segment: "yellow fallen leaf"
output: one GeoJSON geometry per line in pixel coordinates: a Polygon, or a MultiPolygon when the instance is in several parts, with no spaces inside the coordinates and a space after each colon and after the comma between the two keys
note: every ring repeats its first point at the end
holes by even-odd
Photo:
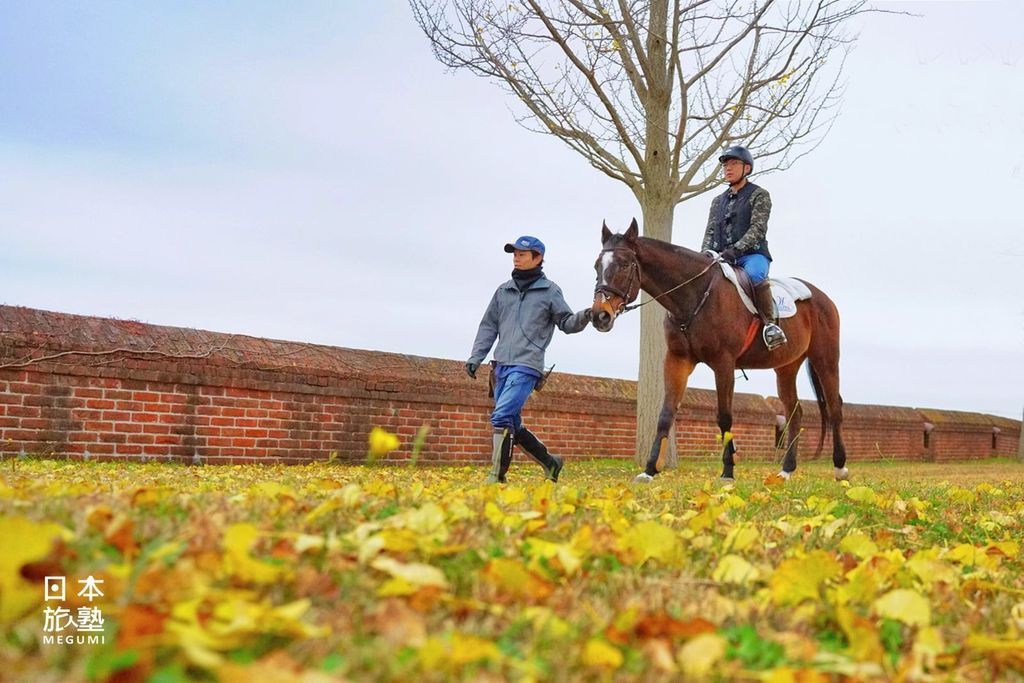
{"type": "Polygon", "coordinates": [[[878,552],[878,547],[865,533],[858,531],[854,531],[844,537],[840,543],[840,550],[850,553],[861,559],[865,559],[872,556],[878,552]]]}
{"type": "Polygon", "coordinates": [[[397,436],[379,427],[374,427],[371,431],[368,438],[369,446],[369,452],[372,457],[380,457],[384,456],[400,447],[400,442],[397,436]]]}
{"type": "Polygon", "coordinates": [[[254,525],[246,523],[232,524],[224,530],[222,544],[224,552],[223,563],[227,573],[236,577],[243,581],[259,584],[271,584],[277,582],[286,572],[285,568],[254,559],[249,554],[259,535],[259,531],[254,525]]]}
{"type": "Polygon", "coordinates": [[[782,562],[770,578],[770,588],[773,601],[780,606],[795,605],[806,599],[817,600],[820,596],[820,587],[828,580],[838,577],[842,572],[842,567],[832,555],[822,550],[815,550],[801,557],[790,558],[782,562]]]}
{"type": "Polygon", "coordinates": [[[500,490],[498,497],[499,501],[504,505],[509,506],[516,505],[526,500],[527,494],[524,489],[512,486],[514,487],[506,487],[500,490]]]}
{"type": "Polygon", "coordinates": [[[1024,639],[1002,639],[980,634],[969,634],[966,641],[965,647],[970,650],[983,653],[1010,652],[1024,654],[1024,639]]]}
{"type": "Polygon", "coordinates": [[[728,552],[739,552],[747,549],[753,545],[760,537],[760,533],[754,524],[743,524],[730,531],[723,543],[723,551],[728,552]]]}
{"type": "Polygon", "coordinates": [[[728,640],[716,634],[702,634],[692,639],[682,646],[676,656],[682,670],[688,677],[699,680],[705,680],[711,673],[714,668],[725,656],[728,646],[728,640]]]}
{"type": "Polygon", "coordinates": [[[864,486],[856,486],[848,489],[845,495],[852,500],[872,504],[878,504],[879,500],[880,500],[878,496],[871,488],[864,486]]]}
{"type": "Polygon", "coordinates": [[[573,575],[578,571],[582,563],[581,557],[575,548],[570,544],[560,544],[533,537],[524,541],[524,550],[532,558],[530,569],[536,572],[540,571],[539,560],[551,561],[556,560],[566,575],[573,575]]]}
{"type": "Polygon", "coordinates": [[[871,620],[858,615],[851,609],[841,606],[836,609],[837,620],[849,643],[849,655],[857,662],[881,662],[885,651],[880,639],[877,627],[871,620]]]}
{"type": "Polygon", "coordinates": [[[531,600],[541,600],[553,593],[554,585],[530,571],[519,561],[507,558],[497,558],[490,561],[482,570],[482,576],[500,589],[506,596],[531,600]]]}
{"type": "Polygon", "coordinates": [[[649,559],[655,559],[669,565],[676,564],[679,560],[682,548],[679,538],[675,531],[656,522],[648,520],[635,525],[627,530],[619,539],[620,548],[624,551],[629,561],[638,565],[642,564],[649,559]]]}
{"type": "Polygon", "coordinates": [[[622,666],[624,658],[620,650],[603,639],[594,638],[589,640],[585,645],[582,657],[582,661],[586,666],[594,668],[606,668],[615,670],[622,666]]]}
{"type": "Polygon", "coordinates": [[[21,576],[20,571],[23,565],[41,560],[48,556],[55,541],[63,535],[63,528],[53,523],[38,523],[22,517],[0,517],[0,537],[3,541],[4,550],[0,554],[0,625],[7,625],[23,615],[33,606],[43,601],[44,589],[42,583],[32,583],[21,576]]]}
{"type": "Polygon", "coordinates": [[[437,671],[441,670],[456,671],[468,664],[483,660],[488,661],[499,661],[502,657],[501,652],[495,643],[475,636],[453,632],[446,638],[433,637],[428,639],[419,652],[419,659],[424,669],[428,671],[437,671]]]}
{"type": "Polygon", "coordinates": [[[929,601],[923,596],[915,591],[907,589],[896,589],[887,593],[875,601],[874,608],[879,616],[896,620],[911,626],[927,627],[930,623],[931,613],[929,601]]]}
{"type": "Polygon", "coordinates": [[[1013,559],[1017,557],[1020,551],[1020,544],[1015,541],[1005,541],[992,543],[987,546],[987,554],[1000,554],[1010,559],[1013,559]]]}
{"type": "Polygon", "coordinates": [[[439,568],[423,563],[402,563],[390,557],[382,556],[373,560],[370,566],[416,586],[435,586],[447,590],[448,583],[443,573],[439,568]]]}
{"type": "Polygon", "coordinates": [[[744,558],[733,553],[722,557],[711,577],[716,581],[732,584],[747,586],[756,581],[760,576],[760,571],[744,558]]]}

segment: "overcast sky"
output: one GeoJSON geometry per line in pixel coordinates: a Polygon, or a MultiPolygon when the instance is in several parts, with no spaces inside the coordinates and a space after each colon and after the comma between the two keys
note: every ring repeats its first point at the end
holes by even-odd
{"type": "MultiPolygon", "coordinates": [[[[0,302],[43,309],[350,347],[456,359],[467,358],[479,319],[495,288],[512,270],[501,245],[523,233],[540,236],[549,246],[545,269],[575,308],[590,306],[602,219],[621,232],[640,211],[628,189],[594,170],[557,140],[527,131],[515,123],[513,104],[501,88],[467,73],[449,74],[434,60],[404,1],[67,3],[3,0],[0,14],[0,302]]],[[[921,18],[875,15],[859,21],[859,44],[846,65],[847,90],[840,117],[820,147],[787,171],[755,178],[774,198],[769,233],[775,274],[799,276],[818,285],[837,302],[843,321],[842,391],[845,401],[970,410],[1020,418],[1024,398],[1024,45],[1024,2],[884,2],[877,6],[919,13],[921,18]]],[[[558,371],[636,379],[639,315],[622,318],[611,333],[558,334],[547,355],[558,371]]],[[[674,242],[699,248],[711,196],[703,195],[676,210],[674,242]]],[[[774,373],[756,370],[736,390],[773,395],[774,373]]],[[[689,386],[713,387],[712,374],[702,365],[689,386]]],[[[801,373],[801,396],[812,397],[801,373]]]]}

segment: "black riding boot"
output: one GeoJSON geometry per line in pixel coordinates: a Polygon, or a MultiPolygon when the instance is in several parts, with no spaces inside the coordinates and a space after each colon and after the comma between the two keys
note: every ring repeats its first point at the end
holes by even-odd
{"type": "Polygon", "coordinates": [[[774,302],[771,291],[770,283],[766,280],[755,287],[755,304],[763,323],[762,337],[769,351],[770,351],[788,342],[782,329],[777,323],[774,302]]]}
{"type": "Polygon", "coordinates": [[[515,442],[536,461],[542,466],[546,478],[556,482],[563,467],[562,459],[549,453],[547,447],[531,432],[525,427],[520,427],[515,436],[515,442]]]}
{"type": "Polygon", "coordinates": [[[493,447],[492,454],[492,467],[485,483],[506,483],[506,475],[511,463],[512,455],[512,436],[509,429],[495,429],[493,435],[492,443],[493,447]]]}

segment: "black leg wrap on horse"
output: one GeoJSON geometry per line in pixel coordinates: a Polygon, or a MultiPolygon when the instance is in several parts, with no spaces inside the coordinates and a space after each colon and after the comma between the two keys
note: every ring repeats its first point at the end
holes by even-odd
{"type": "Polygon", "coordinates": [[[662,450],[666,445],[666,437],[661,438],[656,440],[649,457],[647,463],[645,470],[646,474],[652,477],[656,476],[659,472],[658,467],[658,463],[661,457],[662,450]]]}
{"type": "Polygon", "coordinates": [[[734,479],[734,474],[735,458],[736,448],[732,439],[723,447],[723,471],[721,475],[723,479],[734,479]]]}

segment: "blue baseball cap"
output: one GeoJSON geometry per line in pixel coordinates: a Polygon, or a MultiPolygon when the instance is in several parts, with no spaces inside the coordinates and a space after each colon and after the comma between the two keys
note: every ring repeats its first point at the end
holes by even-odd
{"type": "Polygon", "coordinates": [[[545,246],[538,238],[524,235],[520,237],[513,243],[509,243],[504,246],[505,253],[511,253],[516,250],[533,251],[537,252],[543,256],[545,252],[545,246]]]}

